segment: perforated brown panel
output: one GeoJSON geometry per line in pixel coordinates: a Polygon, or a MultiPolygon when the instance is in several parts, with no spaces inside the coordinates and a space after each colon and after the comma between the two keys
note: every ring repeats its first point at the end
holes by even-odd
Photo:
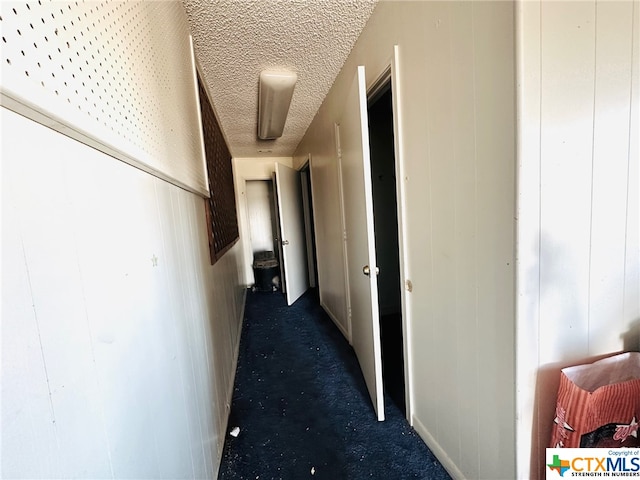
{"type": "Polygon", "coordinates": [[[232,158],[215,115],[207,94],[199,77],[198,83],[204,139],[210,194],[210,198],[206,199],[207,219],[209,230],[209,242],[212,264],[224,254],[239,239],[232,165],[232,158]]]}

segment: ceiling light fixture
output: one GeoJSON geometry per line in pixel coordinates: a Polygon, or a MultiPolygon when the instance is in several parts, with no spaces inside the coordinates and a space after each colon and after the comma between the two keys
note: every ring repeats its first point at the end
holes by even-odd
{"type": "Polygon", "coordinates": [[[258,127],[258,137],[264,140],[277,138],[282,136],[294,89],[297,78],[297,73],[286,70],[265,70],[260,73],[259,92],[258,127]]]}

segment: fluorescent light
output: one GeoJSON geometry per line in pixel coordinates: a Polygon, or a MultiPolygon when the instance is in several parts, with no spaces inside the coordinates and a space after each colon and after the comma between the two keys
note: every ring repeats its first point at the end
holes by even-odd
{"type": "Polygon", "coordinates": [[[297,74],[293,72],[285,70],[265,70],[260,73],[259,94],[258,131],[258,137],[261,139],[274,139],[282,136],[292,96],[297,78],[297,74]]]}

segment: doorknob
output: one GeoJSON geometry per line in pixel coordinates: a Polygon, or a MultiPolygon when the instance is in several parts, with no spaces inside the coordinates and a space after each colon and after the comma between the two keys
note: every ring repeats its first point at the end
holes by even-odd
{"type": "MultiPolygon", "coordinates": [[[[369,276],[371,272],[369,265],[365,265],[363,268],[363,274],[367,276],[369,276]]],[[[379,267],[375,267],[375,274],[378,275],[379,273],[379,267]]]]}
{"type": "Polygon", "coordinates": [[[283,246],[289,245],[289,241],[287,240],[283,240],[282,243],[283,246]]]}

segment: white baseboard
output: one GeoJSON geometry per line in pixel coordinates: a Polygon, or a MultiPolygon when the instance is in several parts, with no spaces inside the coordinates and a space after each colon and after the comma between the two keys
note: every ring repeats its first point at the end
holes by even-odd
{"type": "Polygon", "coordinates": [[[337,318],[333,313],[324,303],[325,302],[320,301],[320,305],[327,314],[338,328],[346,339],[351,345],[351,339],[347,330],[340,323],[337,319],[337,318]]]}
{"type": "Polygon", "coordinates": [[[415,415],[412,418],[414,428],[432,452],[437,458],[453,479],[458,480],[467,480],[458,467],[442,448],[440,445],[415,415]]]}

